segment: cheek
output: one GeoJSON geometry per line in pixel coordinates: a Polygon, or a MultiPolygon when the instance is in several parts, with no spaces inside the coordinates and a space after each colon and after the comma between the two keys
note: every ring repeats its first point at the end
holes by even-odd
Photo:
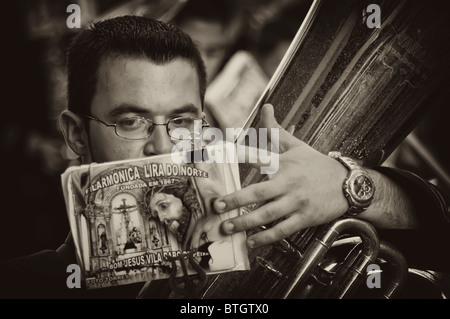
{"type": "Polygon", "coordinates": [[[94,132],[91,136],[91,146],[90,148],[92,156],[92,161],[99,163],[120,160],[142,157],[142,151],[139,151],[144,147],[141,146],[142,142],[136,141],[125,140],[121,139],[114,134],[112,137],[109,133],[100,132],[94,132]]]}

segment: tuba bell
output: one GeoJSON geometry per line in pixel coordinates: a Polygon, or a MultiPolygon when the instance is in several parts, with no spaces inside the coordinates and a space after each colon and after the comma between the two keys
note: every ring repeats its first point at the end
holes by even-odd
{"type": "MultiPolygon", "coordinates": [[[[286,53],[243,128],[258,128],[259,110],[266,102],[274,105],[276,121],[286,128],[295,125],[294,135],[324,154],[334,150],[359,160],[366,166],[380,166],[418,123],[423,115],[432,105],[434,96],[440,92],[449,66],[450,41],[437,35],[450,33],[445,10],[440,10],[442,2],[436,1],[426,2],[415,0],[411,1],[315,0],[286,53]],[[381,24],[371,29],[367,23],[369,5],[375,4],[381,9],[381,24]]],[[[446,297],[433,275],[409,268],[403,254],[391,244],[380,239],[376,231],[370,223],[352,218],[341,218],[328,224],[303,230],[277,243],[250,251],[251,270],[247,272],[220,274],[211,279],[201,298],[392,298],[398,297],[408,279],[413,275],[434,288],[426,290],[442,298],[446,297]],[[383,275],[382,289],[370,289],[371,279],[378,273],[383,275]]],[[[239,166],[243,187],[262,180],[252,167],[243,164],[239,166]]]]}

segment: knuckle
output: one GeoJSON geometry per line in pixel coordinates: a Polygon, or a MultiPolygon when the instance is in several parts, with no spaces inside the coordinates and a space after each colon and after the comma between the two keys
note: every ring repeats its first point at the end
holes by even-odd
{"type": "Polygon", "coordinates": [[[288,178],[286,178],[285,182],[287,187],[290,189],[298,189],[302,187],[303,185],[307,185],[306,180],[307,179],[303,176],[292,176],[288,178]]]}
{"type": "Polygon", "coordinates": [[[291,234],[287,231],[288,230],[282,227],[281,227],[276,230],[276,237],[279,239],[283,239],[289,236],[291,234]]]}
{"type": "Polygon", "coordinates": [[[264,233],[259,239],[258,242],[261,245],[265,245],[273,243],[281,239],[279,238],[277,238],[277,233],[272,231],[264,233]]]}
{"type": "Polygon", "coordinates": [[[230,199],[232,207],[241,207],[242,205],[241,206],[241,201],[239,197],[235,196],[230,199]]]}
{"type": "Polygon", "coordinates": [[[298,200],[297,205],[296,209],[301,210],[303,211],[307,208],[308,208],[310,204],[310,200],[306,198],[298,200]]]}
{"type": "Polygon", "coordinates": [[[270,221],[274,220],[275,218],[274,214],[275,215],[274,211],[267,207],[262,207],[261,210],[261,214],[262,214],[264,219],[270,221]]]}
{"type": "Polygon", "coordinates": [[[237,230],[246,230],[250,228],[250,225],[247,219],[247,218],[242,217],[244,218],[238,219],[236,219],[235,224],[237,230]]]}
{"type": "Polygon", "coordinates": [[[259,188],[261,189],[256,189],[254,192],[254,194],[257,200],[260,201],[265,199],[265,193],[266,193],[264,188],[259,188]]]}

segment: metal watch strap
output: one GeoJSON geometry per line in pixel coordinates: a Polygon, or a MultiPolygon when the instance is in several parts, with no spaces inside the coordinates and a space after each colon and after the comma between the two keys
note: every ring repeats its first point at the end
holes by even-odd
{"type": "Polygon", "coordinates": [[[351,158],[339,156],[339,157],[335,158],[344,165],[349,171],[351,170],[355,170],[360,168],[360,166],[353,160],[351,158]]]}
{"type": "MultiPolygon", "coordinates": [[[[346,217],[354,217],[358,215],[362,212],[367,209],[371,202],[371,198],[367,203],[365,207],[359,207],[355,205],[355,199],[351,197],[351,193],[349,189],[349,183],[352,181],[349,181],[353,171],[360,171],[364,175],[370,178],[353,159],[346,157],[341,156],[341,153],[337,152],[331,152],[327,155],[339,161],[343,166],[347,168],[348,172],[347,176],[343,183],[343,191],[346,198],[349,204],[349,208],[343,216],[346,217]]],[[[374,187],[372,184],[373,189],[374,191],[374,187]]]]}

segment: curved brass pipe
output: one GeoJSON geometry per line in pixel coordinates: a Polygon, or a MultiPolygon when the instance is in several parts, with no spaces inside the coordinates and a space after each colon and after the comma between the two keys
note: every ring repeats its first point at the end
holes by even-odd
{"type": "Polygon", "coordinates": [[[290,282],[282,295],[282,299],[289,298],[293,298],[298,293],[298,289],[306,285],[306,282],[315,268],[320,262],[336,240],[346,232],[354,234],[361,237],[362,241],[362,249],[356,253],[351,253],[348,260],[349,265],[346,266],[347,271],[342,274],[338,274],[343,280],[336,281],[332,288],[336,298],[342,298],[353,291],[361,279],[357,280],[361,275],[366,266],[370,263],[375,261],[379,252],[379,246],[378,235],[374,227],[367,222],[354,218],[347,218],[345,219],[338,219],[323,227],[320,234],[309,244],[302,257],[294,268],[297,269],[293,276],[290,278],[290,282]]]}
{"type": "Polygon", "coordinates": [[[391,265],[394,272],[393,278],[389,283],[382,297],[386,299],[391,299],[398,295],[399,290],[405,283],[407,279],[408,273],[408,266],[406,261],[404,257],[397,249],[397,248],[390,243],[385,241],[380,241],[380,258],[385,260],[391,265]]]}

